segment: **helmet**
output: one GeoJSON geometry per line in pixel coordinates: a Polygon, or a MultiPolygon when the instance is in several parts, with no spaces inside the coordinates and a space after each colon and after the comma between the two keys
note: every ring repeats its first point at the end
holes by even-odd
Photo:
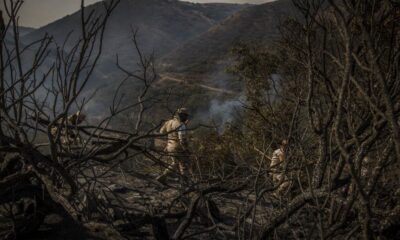
{"type": "Polygon", "coordinates": [[[178,110],[177,108],[176,115],[180,120],[180,121],[184,121],[183,122],[187,120],[190,114],[188,112],[187,108],[179,108],[178,110]]]}
{"type": "Polygon", "coordinates": [[[184,114],[189,115],[188,110],[187,108],[181,108],[177,109],[176,113],[180,115],[182,114],[183,115],[184,114]]]}

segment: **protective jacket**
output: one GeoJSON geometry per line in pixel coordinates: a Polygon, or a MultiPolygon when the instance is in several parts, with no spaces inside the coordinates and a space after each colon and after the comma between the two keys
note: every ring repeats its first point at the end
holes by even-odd
{"type": "Polygon", "coordinates": [[[282,192],[286,190],[289,186],[289,182],[287,178],[284,173],[284,169],[285,153],[282,149],[279,148],[273,152],[273,157],[272,155],[271,161],[270,168],[272,172],[271,174],[273,182],[276,185],[280,184],[278,188],[278,192],[282,192]]]}
{"type": "Polygon", "coordinates": [[[187,132],[185,123],[183,123],[176,117],[174,117],[174,118],[164,123],[160,130],[161,135],[162,134],[167,134],[167,142],[166,151],[169,152],[178,152],[185,151],[187,148],[187,132]]]}

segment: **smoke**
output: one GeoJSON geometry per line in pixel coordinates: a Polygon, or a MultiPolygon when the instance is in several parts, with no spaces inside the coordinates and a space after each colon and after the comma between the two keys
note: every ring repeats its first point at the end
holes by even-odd
{"type": "Polygon", "coordinates": [[[222,125],[223,125],[228,122],[232,122],[237,114],[240,110],[243,105],[242,101],[238,99],[230,100],[226,101],[222,101],[214,99],[210,102],[209,115],[210,118],[217,121],[218,122],[222,125]]]}
{"type": "Polygon", "coordinates": [[[238,95],[236,98],[228,99],[215,98],[210,101],[207,108],[199,111],[195,115],[195,117],[199,123],[205,124],[207,125],[216,127],[217,131],[221,133],[227,124],[231,123],[239,119],[240,119],[240,114],[243,109],[244,103],[245,103],[245,99],[244,95],[238,95]]]}
{"type": "Polygon", "coordinates": [[[246,101],[245,95],[243,92],[243,83],[237,80],[235,76],[226,70],[233,64],[230,58],[225,60],[213,65],[211,69],[208,69],[208,73],[204,78],[203,84],[208,85],[217,89],[221,89],[221,93],[213,92],[206,93],[211,99],[207,97],[208,101],[198,109],[195,115],[199,123],[215,126],[220,133],[226,124],[234,121],[240,118],[240,113],[243,109],[243,106],[246,101]]]}

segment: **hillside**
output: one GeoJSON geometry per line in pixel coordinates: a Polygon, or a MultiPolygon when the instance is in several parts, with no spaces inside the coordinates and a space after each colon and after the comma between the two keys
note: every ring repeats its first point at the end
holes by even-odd
{"type": "Polygon", "coordinates": [[[36,30],[34,29],[36,28],[26,27],[20,26],[19,29],[20,36],[25,36],[25,35],[30,33],[36,30]]]}
{"type": "MultiPolygon", "coordinates": [[[[23,37],[28,34],[34,31],[36,29],[34,28],[19,26],[18,29],[20,38],[21,37],[23,37]]],[[[13,37],[14,35],[12,26],[9,26],[9,27],[6,33],[5,40],[11,44],[12,40],[13,42],[13,37]]]]}
{"type": "Polygon", "coordinates": [[[195,38],[169,54],[162,59],[163,65],[167,71],[183,73],[206,73],[210,71],[219,71],[218,65],[225,66],[230,49],[240,42],[251,42],[259,44],[267,44],[277,39],[279,35],[279,30],[278,25],[287,17],[294,16],[295,12],[290,0],[281,0],[274,2],[252,6],[236,13],[211,28],[206,32],[195,38]]]}
{"type": "MultiPolygon", "coordinates": [[[[115,65],[116,55],[118,54],[121,64],[128,69],[132,70],[136,66],[137,58],[131,42],[131,27],[139,29],[139,41],[141,49],[147,54],[154,52],[159,64],[158,73],[170,72],[175,79],[179,79],[190,84],[177,86],[170,81],[167,81],[157,84],[160,91],[174,87],[179,90],[196,88],[200,94],[189,94],[187,102],[192,102],[196,109],[208,109],[208,101],[196,105],[197,100],[207,95],[207,99],[215,99],[221,91],[212,91],[205,93],[208,89],[232,89],[236,92],[240,92],[240,84],[233,87],[224,71],[229,61],[228,53],[235,44],[242,41],[246,42],[269,43],[278,37],[279,33],[277,26],[283,18],[292,15],[291,0],[284,0],[258,5],[216,4],[199,4],[169,0],[122,0],[110,18],[104,41],[104,53],[92,78],[96,81],[91,81],[86,89],[93,89],[103,87],[94,99],[96,103],[91,107],[93,112],[97,112],[103,109],[110,101],[112,94],[123,76],[115,65]]],[[[69,32],[74,31],[71,36],[72,41],[79,36],[80,12],[76,12],[26,35],[23,39],[32,41],[42,36],[47,32],[54,36],[56,42],[62,43],[69,32]]],[[[124,88],[123,92],[133,97],[137,91],[137,85],[133,83],[124,88]]],[[[87,7],[86,12],[102,7],[101,2],[87,7]]]]}
{"type": "MultiPolygon", "coordinates": [[[[117,53],[122,63],[133,64],[138,59],[134,55],[131,40],[131,32],[132,28],[139,30],[139,41],[145,53],[149,53],[154,52],[157,57],[160,57],[174,49],[190,39],[204,32],[221,20],[246,7],[248,5],[226,4],[197,4],[172,0],[122,0],[111,16],[108,25],[104,41],[104,54],[99,67],[104,72],[99,75],[107,75],[113,70],[109,68],[115,61],[117,53]]],[[[80,10],[39,29],[25,36],[24,39],[26,42],[38,39],[47,33],[53,36],[55,40],[59,45],[63,43],[67,35],[72,32],[68,46],[73,43],[80,36],[80,10]]],[[[95,9],[96,10],[102,9],[102,2],[100,2],[89,6],[85,8],[86,14],[95,9]]]]}

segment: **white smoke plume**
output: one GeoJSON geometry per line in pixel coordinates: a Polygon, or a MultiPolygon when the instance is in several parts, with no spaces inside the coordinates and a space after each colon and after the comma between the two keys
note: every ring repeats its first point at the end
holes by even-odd
{"type": "Polygon", "coordinates": [[[233,121],[236,114],[240,110],[243,105],[242,103],[243,102],[238,99],[231,100],[225,101],[215,100],[215,99],[210,102],[209,116],[214,120],[215,120],[222,125],[228,122],[229,122],[233,121]]]}

